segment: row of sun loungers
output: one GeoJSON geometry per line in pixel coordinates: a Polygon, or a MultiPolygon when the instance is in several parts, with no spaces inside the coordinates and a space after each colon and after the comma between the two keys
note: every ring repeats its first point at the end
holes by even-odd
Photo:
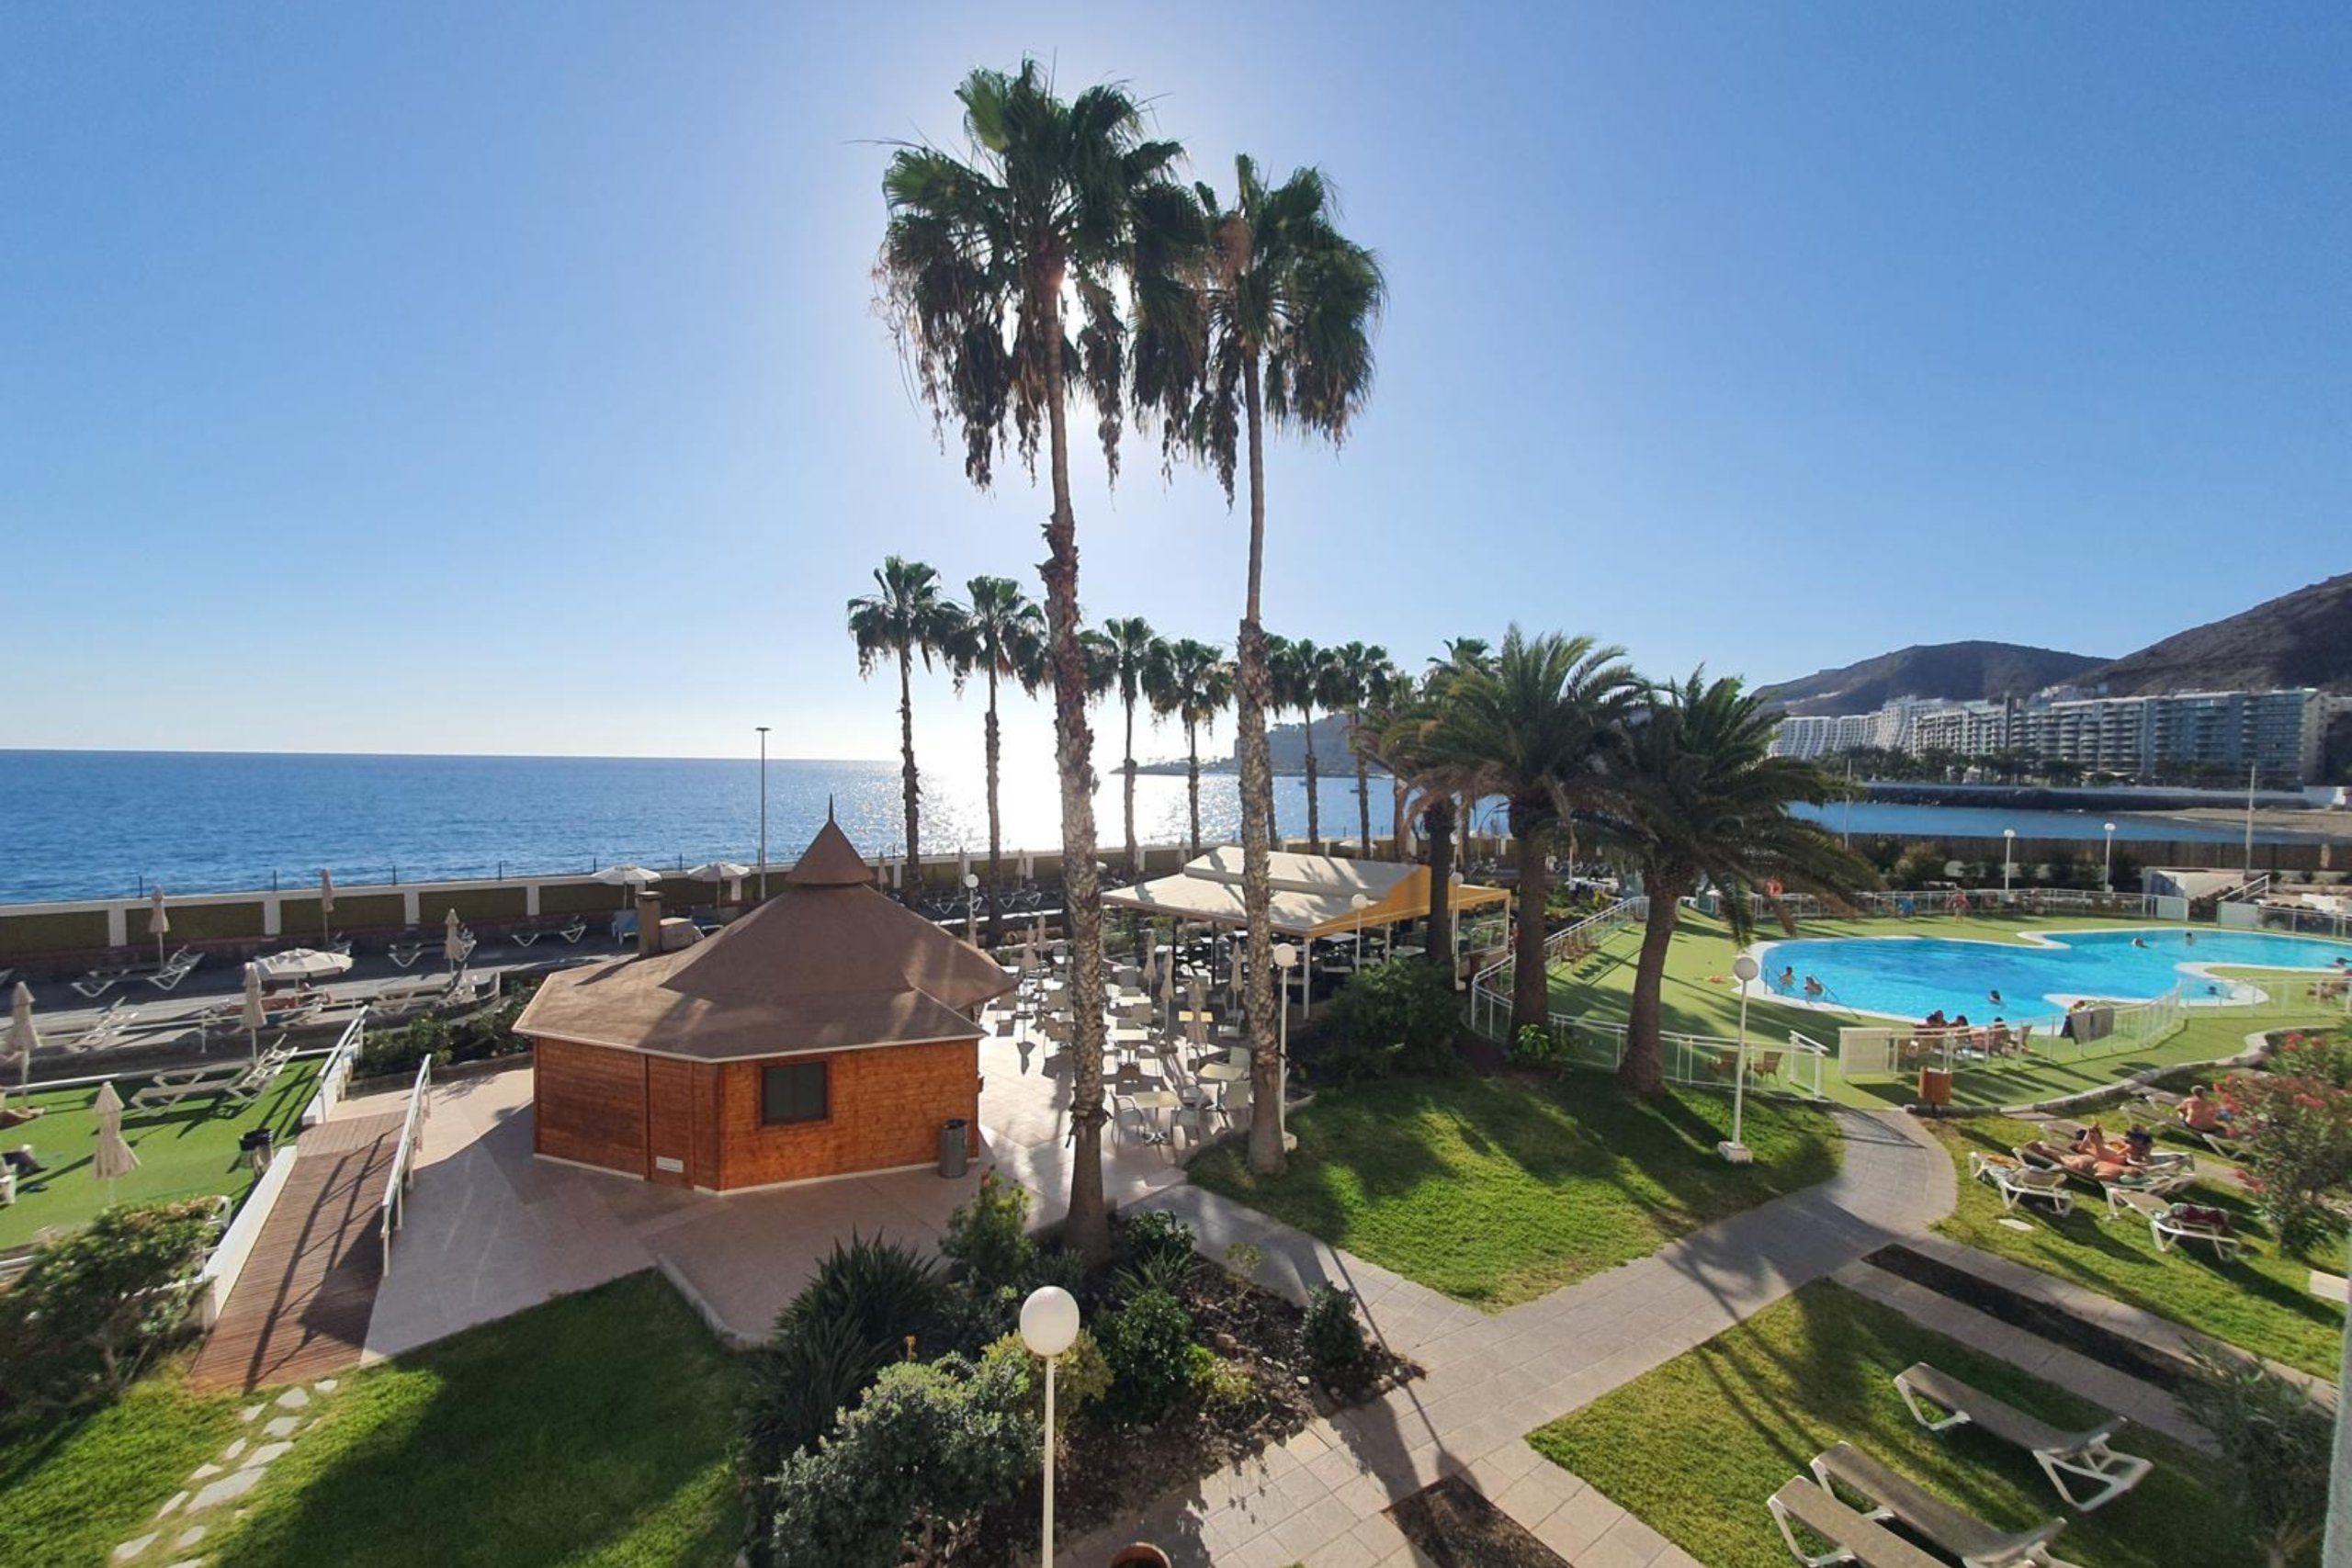
{"type": "MultiPolygon", "coordinates": [[[[2054,1517],[2016,1532],[1993,1527],[1842,1441],[1814,1457],[1808,1476],[1795,1476],[1766,1501],[1794,1559],[1805,1568],[1852,1562],[1865,1568],[1942,1568],[1941,1560],[1888,1526],[1895,1524],[1970,1568],[2071,1568],[2051,1550],[2065,1521],[2054,1517]],[[1799,1529],[1826,1549],[1809,1549],[1799,1529]]],[[[1894,1376],[1894,1385],[1916,1420],[1930,1433],[1968,1426],[2030,1454],[2068,1506],[2086,1514],[2132,1489],[2153,1468],[2148,1459],[2115,1452],[2109,1444],[2127,1423],[2118,1416],[2082,1431],[2065,1432],[1921,1361],[1894,1376]]]]}
{"type": "Polygon", "coordinates": [[[160,990],[172,991],[199,964],[202,955],[186,945],[157,964],[130,964],[92,969],[82,978],[72,982],[73,990],[94,1000],[125,981],[142,978],[160,990]]]}
{"type": "Polygon", "coordinates": [[[280,1044],[263,1054],[257,1061],[247,1063],[230,1062],[160,1074],[130,1096],[132,1109],[171,1107],[191,1099],[208,1099],[232,1106],[247,1105],[265,1092],[291,1058],[293,1049],[280,1044]]]}
{"type": "Polygon", "coordinates": [[[2007,1156],[1971,1150],[1969,1161],[1972,1176],[1995,1187],[2009,1211],[2029,1199],[2045,1203],[2059,1218],[2072,1214],[2076,1200],[2070,1179],[2097,1185],[2105,1199],[2109,1219],[2122,1219],[2128,1214],[2148,1222],[2154,1247],[2165,1253],[2182,1241],[2196,1240],[2210,1244],[2220,1261],[2233,1261],[2242,1248],[2242,1241],[2233,1233],[2227,1212],[2176,1201],[2174,1196],[2192,1177],[2189,1167],[2177,1167],[2151,1174],[2145,1181],[2109,1181],[2082,1172],[2046,1164],[2029,1163],[2027,1145],[2007,1156]]]}

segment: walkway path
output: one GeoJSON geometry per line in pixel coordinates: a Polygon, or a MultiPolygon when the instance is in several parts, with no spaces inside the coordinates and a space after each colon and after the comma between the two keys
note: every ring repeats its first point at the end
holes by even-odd
{"type": "Polygon", "coordinates": [[[1259,1281],[1295,1298],[1327,1281],[1357,1292],[1374,1331],[1393,1350],[1419,1361],[1428,1375],[1370,1404],[1324,1420],[1246,1464],[1208,1477],[1071,1552],[1072,1561],[1102,1561],[1125,1540],[1156,1540],[1182,1563],[1215,1562],[1238,1568],[1351,1568],[1413,1561],[1412,1549],[1383,1510],[1450,1472],[1466,1475],[1496,1505],[1578,1568],[1696,1568],[1687,1554],[1527,1445],[1523,1436],[1700,1344],[1796,1289],[1949,1213],[1957,1199],[1952,1162],[1925,1131],[1899,1112],[1844,1112],[1845,1164],[1833,1179],[1703,1228],[1649,1256],[1491,1317],[1201,1189],[1184,1186],[1147,1201],[1192,1223],[1210,1257],[1242,1240],[1265,1250],[1259,1281]]]}
{"type": "Polygon", "coordinates": [[[207,1391],[312,1380],[358,1366],[380,1278],[379,1203],[403,1120],[395,1112],[329,1120],[300,1135],[295,1167],[189,1376],[192,1386],[207,1391]]]}

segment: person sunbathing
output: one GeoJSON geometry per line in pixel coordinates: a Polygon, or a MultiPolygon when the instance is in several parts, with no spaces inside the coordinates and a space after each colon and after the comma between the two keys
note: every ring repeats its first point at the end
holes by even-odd
{"type": "Polygon", "coordinates": [[[2176,1109],[2176,1114],[2186,1129],[2198,1134],[2226,1134],[2229,1112],[2219,1101],[2209,1086],[2200,1084],[2193,1087],[2189,1094],[2176,1109]]]}
{"type": "Polygon", "coordinates": [[[37,1119],[46,1114],[46,1107],[20,1108],[0,1106],[0,1130],[13,1128],[37,1119]]]}

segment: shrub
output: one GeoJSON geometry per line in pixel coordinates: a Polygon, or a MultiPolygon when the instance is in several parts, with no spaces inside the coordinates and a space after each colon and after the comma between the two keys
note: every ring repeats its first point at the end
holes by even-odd
{"type": "Polygon", "coordinates": [[[775,1561],[783,1568],[894,1568],[910,1560],[936,1561],[984,1505],[1022,1486],[1040,1461],[1040,1421],[1025,1412],[1019,1368],[1008,1359],[974,1365],[952,1355],[932,1363],[906,1363],[887,1368],[856,1407],[816,1450],[793,1455],[772,1481],[778,1505],[769,1536],[775,1561]]]}
{"type": "Polygon", "coordinates": [[[1204,1346],[1194,1345],[1191,1348],[1192,1384],[1204,1404],[1213,1410],[1228,1413],[1244,1410],[1257,1399],[1257,1388],[1246,1367],[1215,1354],[1204,1346]]]}
{"type": "Polygon", "coordinates": [[[1057,1286],[1078,1297],[1083,1293],[1087,1274],[1087,1262],[1083,1256],[1065,1247],[1056,1245],[1035,1248],[1017,1287],[1017,1294],[1023,1298],[1039,1288],[1057,1286]]]}
{"type": "Polygon", "coordinates": [[[1344,1382],[1359,1374],[1369,1361],[1368,1348],[1352,1292],[1335,1287],[1319,1285],[1311,1292],[1301,1328],[1301,1347],[1313,1371],[1326,1382],[1344,1382]]]}
{"type": "Polygon", "coordinates": [[[1026,1225],[1032,1197],[1024,1187],[1001,1179],[992,1168],[983,1173],[973,1197],[951,1213],[939,1250],[955,1265],[959,1276],[985,1293],[1019,1283],[1035,1251],[1026,1225]]]}
{"type": "Polygon", "coordinates": [[[2217,1440],[2230,1472],[2231,1490],[2248,1531],[2272,1568],[2281,1568],[2312,1551],[2324,1528],[2330,1480],[2331,1419],[2301,1389],[2253,1359],[2221,1353],[2198,1357],[2206,1377],[2183,1383],[2182,1399],[2217,1440]]]}
{"type": "MultiPolygon", "coordinates": [[[[1082,1329],[1069,1349],[1057,1359],[1055,1377],[1057,1428],[1062,1429],[1075,1413],[1102,1399],[1113,1384],[1113,1371],[1093,1336],[1082,1329]]],[[[981,1362],[989,1368],[1010,1362],[1017,1371],[1004,1374],[1017,1379],[1023,1391],[1022,1409],[1031,1419],[1042,1422],[1044,1390],[1043,1365],[1016,1333],[1008,1333],[988,1345],[981,1362]]]]}
{"type": "Polygon", "coordinates": [[[2274,1072],[2241,1076],[2229,1080],[2225,1096],[2245,1134],[2245,1179],[2274,1233],[2290,1246],[2307,1246],[2336,1233],[2341,1225],[2333,1204],[2352,1184],[2352,1091],[2330,1080],[2336,1065],[2331,1053],[2300,1043],[2283,1047],[2273,1060],[2274,1072]]]}
{"type": "Polygon", "coordinates": [[[1191,1317],[1174,1296],[1162,1290],[1146,1289],[1100,1320],[1098,1337],[1112,1374],[1111,1406],[1130,1420],[1151,1421],[1164,1414],[1184,1392],[1192,1378],[1191,1317]]]}
{"type": "Polygon", "coordinates": [[[215,1205],[208,1199],[107,1209],[86,1226],[40,1247],[16,1284],[0,1292],[0,1422],[101,1404],[119,1395],[153,1359],[185,1336],[193,1311],[194,1292],[184,1288],[198,1269],[214,1232],[215,1205]]]}
{"type": "Polygon", "coordinates": [[[1332,1043],[1325,1052],[1321,1069],[1341,1082],[1348,1076],[1379,1076],[1386,1071],[1439,1072],[1456,1065],[1452,1044],[1461,1009],[1450,977],[1438,966],[1418,962],[1395,962],[1352,975],[1333,998],[1325,1029],[1332,1043]]]}
{"type": "Polygon", "coordinates": [[[1197,1263],[1194,1232],[1173,1214],[1159,1211],[1145,1211],[1121,1223],[1116,1239],[1119,1254],[1126,1260],[1117,1278],[1118,1294],[1129,1298],[1147,1291],[1158,1290],[1181,1298],[1197,1263]]]}
{"type": "Polygon", "coordinates": [[[1553,1066],[1564,1059],[1565,1052],[1558,1038],[1550,1028],[1537,1024],[1522,1025],[1511,1041],[1509,1049],[1509,1059],[1516,1066],[1533,1067],[1553,1066]]]}
{"type": "Polygon", "coordinates": [[[1265,1261],[1266,1255],[1263,1248],[1254,1244],[1246,1242],[1234,1242],[1227,1247],[1225,1257],[1226,1266],[1230,1272],[1244,1280],[1252,1279],[1265,1261]]]}

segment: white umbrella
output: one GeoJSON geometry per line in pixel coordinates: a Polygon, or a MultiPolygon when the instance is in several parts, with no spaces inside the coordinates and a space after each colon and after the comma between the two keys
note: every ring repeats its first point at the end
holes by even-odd
{"type": "Polygon", "coordinates": [[[151,892],[151,913],[147,928],[149,933],[156,938],[159,965],[164,962],[164,939],[171,928],[165,907],[165,891],[157,885],[151,892]]]}
{"type": "Polygon", "coordinates": [[[258,1033],[266,1021],[266,1009],[264,1001],[262,976],[257,964],[249,963],[244,965],[243,994],[242,1018],[249,1032],[249,1041],[253,1061],[258,1063],[258,1033]]]}
{"type": "Polygon", "coordinates": [[[469,955],[464,927],[457,911],[452,908],[447,910],[445,921],[445,955],[455,976],[469,955]]]}
{"type": "Polygon", "coordinates": [[[1170,956],[1161,967],[1159,978],[1159,997],[1163,1006],[1164,1021],[1172,1023],[1172,1014],[1175,993],[1175,961],[1171,947],[1170,956]]]}
{"type": "Polygon", "coordinates": [[[114,1203],[116,1181],[140,1168],[139,1158],[121,1135],[121,1124],[124,1104],[110,1079],[103,1083],[96,1100],[96,1144],[92,1167],[94,1177],[107,1183],[107,1204],[114,1203]]]}
{"type": "Polygon", "coordinates": [[[27,983],[19,981],[14,987],[8,1043],[10,1052],[20,1059],[20,1087],[28,1093],[29,1074],[34,1052],[41,1043],[34,1022],[32,995],[27,983]]]}
{"type": "Polygon", "coordinates": [[[661,879],[660,874],[628,863],[621,863],[605,868],[594,874],[594,880],[606,885],[633,889],[658,883],[661,879]]]}
{"type": "Polygon", "coordinates": [[[320,873],[320,899],[323,945],[331,948],[334,944],[332,931],[332,918],[334,903],[334,890],[330,873],[323,867],[320,873]]]}
{"type": "MultiPolygon", "coordinates": [[[[716,884],[723,882],[737,884],[733,901],[741,902],[741,881],[751,874],[752,868],[737,863],[723,861],[715,861],[693,868],[686,874],[694,879],[716,884]]],[[[714,890],[714,903],[718,900],[714,890]]]]}

